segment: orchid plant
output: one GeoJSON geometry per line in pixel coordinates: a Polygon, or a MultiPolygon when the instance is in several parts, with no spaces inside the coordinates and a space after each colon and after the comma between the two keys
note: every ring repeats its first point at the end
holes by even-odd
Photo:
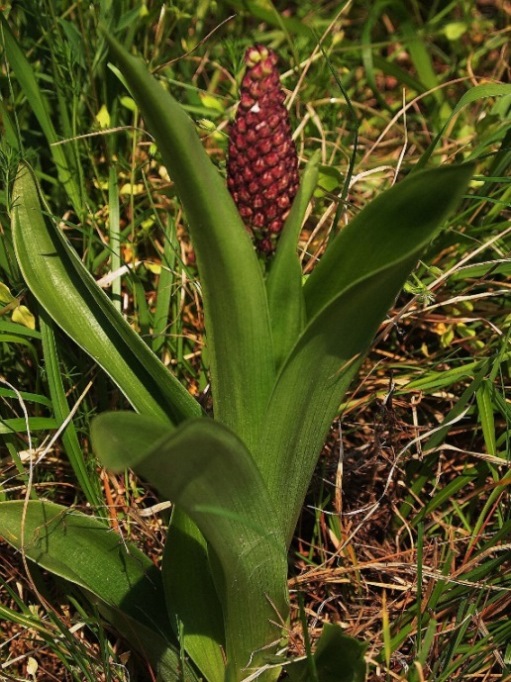
{"type": "MultiPolygon", "coordinates": [[[[31,167],[20,165],[12,192],[12,226],[16,257],[27,285],[51,319],[109,375],[131,403],[133,411],[103,413],[92,420],[91,437],[94,451],[103,466],[118,472],[131,468],[174,505],[160,567],[96,518],[43,499],[0,502],[0,534],[29,559],[80,587],[97,605],[102,615],[156,668],[159,680],[226,682],[278,680],[284,668],[289,680],[364,680],[363,645],[345,636],[339,626],[326,624],[313,658],[291,662],[285,660],[289,607],[287,556],[294,529],[328,430],[374,336],[414,266],[450,212],[457,207],[473,172],[472,165],[446,166],[413,173],[368,204],[334,237],[311,275],[304,281],[296,248],[303,220],[318,179],[318,156],[310,158],[297,185],[294,176],[287,184],[296,194],[279,228],[279,237],[256,236],[269,262],[264,273],[253,243],[254,231],[247,231],[243,181],[227,183],[206,152],[190,117],[139,59],[129,54],[112,36],[105,35],[112,57],[152,133],[185,211],[196,257],[203,301],[214,416],[206,415],[197,401],[151,351],[96,284],[58,228],[45,214],[44,198],[31,167]]],[[[248,67],[275,79],[273,54],[260,46],[250,52],[248,67]]],[[[252,102],[244,111],[253,113],[260,131],[269,120],[260,104],[252,102]]],[[[240,147],[237,140],[230,165],[239,173],[240,147]]],[[[271,130],[288,130],[277,121],[271,130]]]]}

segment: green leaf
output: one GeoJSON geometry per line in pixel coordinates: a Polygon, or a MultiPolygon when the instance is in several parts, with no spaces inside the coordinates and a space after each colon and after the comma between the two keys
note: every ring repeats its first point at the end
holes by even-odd
{"type": "MultiPolygon", "coordinates": [[[[446,99],[443,91],[438,87],[440,83],[438,69],[434,68],[430,49],[423,37],[422,32],[417,30],[417,26],[416,22],[412,21],[408,12],[404,12],[402,21],[400,21],[400,27],[406,48],[420,80],[426,90],[431,91],[431,94],[439,104],[446,106],[446,99]]],[[[447,107],[448,115],[451,110],[447,107]]]]}
{"type": "Polygon", "coordinates": [[[302,269],[297,253],[297,244],[307,208],[317,183],[320,154],[318,150],[309,161],[301,179],[300,186],[278,242],[276,251],[267,280],[268,300],[270,311],[276,365],[278,368],[293,346],[302,330],[305,322],[305,309],[302,288],[302,269]]]}
{"type": "Polygon", "coordinates": [[[443,27],[442,31],[448,40],[455,42],[459,40],[469,29],[469,24],[464,21],[450,21],[443,27]]]}
{"type": "MultiPolygon", "coordinates": [[[[226,671],[221,649],[226,647],[221,607],[209,569],[206,542],[194,523],[179,509],[174,508],[167,537],[162,564],[162,574],[168,614],[176,635],[194,661],[210,682],[222,682],[226,671]]],[[[171,427],[161,424],[153,418],[128,412],[116,412],[103,415],[92,422],[92,437],[95,451],[115,457],[115,467],[128,468],[136,458],[156,447],[158,442],[172,433],[171,427]]]]}
{"type": "Polygon", "coordinates": [[[27,419],[23,417],[17,417],[19,418],[4,419],[0,418],[0,434],[8,434],[24,432],[56,430],[60,424],[54,418],[44,417],[31,417],[27,419]]]}
{"type": "Polygon", "coordinates": [[[324,197],[327,193],[331,193],[342,185],[343,175],[336,167],[320,165],[317,184],[317,186],[314,191],[314,197],[324,197]]]}
{"type": "Polygon", "coordinates": [[[3,319],[0,316],[0,334],[12,334],[18,336],[28,337],[36,339],[39,339],[41,335],[39,331],[27,328],[3,319]]]}
{"type": "Polygon", "coordinates": [[[378,327],[414,265],[447,214],[459,200],[472,172],[471,165],[430,171],[409,178],[382,195],[367,207],[336,237],[304,287],[305,298],[310,321],[282,368],[267,411],[266,427],[256,459],[279,514],[286,526],[282,530],[289,542],[323,443],[343,396],[378,327]]]}
{"type": "Polygon", "coordinates": [[[19,151],[20,142],[18,136],[18,131],[12,120],[10,111],[3,101],[0,101],[0,116],[2,120],[4,136],[4,138],[8,145],[14,150],[19,151]]]}
{"type": "Polygon", "coordinates": [[[309,40],[312,36],[312,32],[310,28],[299,19],[292,16],[288,17],[283,13],[276,10],[272,3],[259,0],[227,0],[227,3],[242,16],[242,12],[248,14],[248,16],[256,18],[268,25],[280,30],[288,32],[290,36],[302,36],[309,40]]]}
{"type": "Polygon", "coordinates": [[[498,450],[496,440],[496,435],[494,411],[494,400],[493,402],[494,387],[491,381],[486,378],[476,392],[476,401],[486,449],[488,453],[494,456],[498,456],[498,450]]]}
{"type": "Polygon", "coordinates": [[[8,501],[0,503],[0,534],[5,540],[43,568],[85,589],[107,604],[124,612],[137,621],[168,638],[171,634],[170,625],[163,605],[163,589],[160,572],[145,555],[101,522],[90,516],[48,501],[37,500],[33,501],[8,501]]]}
{"type": "Polygon", "coordinates": [[[469,485],[479,476],[479,472],[474,468],[467,468],[464,473],[460,474],[448,483],[440,487],[435,494],[421,509],[414,517],[413,521],[410,525],[415,527],[431,514],[434,510],[439,508],[448,503],[449,499],[455,499],[456,494],[461,490],[469,485]]]}
{"type": "Polygon", "coordinates": [[[0,535],[10,544],[24,553],[26,557],[43,568],[69,581],[83,589],[87,595],[99,600],[98,607],[101,612],[129,642],[159,670],[163,682],[193,682],[198,679],[188,665],[183,665],[178,644],[173,635],[164,605],[163,587],[160,570],[134,545],[127,542],[105,525],[92,517],[47,501],[9,501],[0,503],[0,535]]]}
{"type": "Polygon", "coordinates": [[[175,508],[167,536],[162,563],[162,574],[168,613],[171,621],[176,623],[180,629],[180,637],[185,649],[197,666],[210,682],[224,682],[225,666],[223,655],[225,648],[225,637],[221,604],[210,572],[203,569],[209,567],[208,549],[206,541],[195,525],[179,508],[175,508]]]}
{"type": "Polygon", "coordinates": [[[21,398],[25,402],[33,402],[37,404],[43,405],[48,408],[51,408],[52,404],[50,400],[45,396],[37,394],[27,392],[23,391],[15,391],[11,389],[0,388],[0,397],[14,398],[19,400],[21,398]]]}
{"type": "Polygon", "coordinates": [[[366,666],[364,655],[367,645],[362,643],[355,639],[346,635],[339,626],[325,623],[313,657],[313,668],[315,672],[315,677],[311,674],[310,661],[304,660],[292,663],[286,667],[290,682],[363,682],[366,678],[366,666]]]}
{"type": "Polygon", "coordinates": [[[20,165],[13,188],[13,203],[12,226],[15,251],[24,279],[32,292],[56,323],[106,371],[137,410],[154,414],[167,422],[170,418],[176,422],[201,413],[201,409],[195,400],[157,358],[116,309],[106,295],[97,285],[53,222],[43,219],[36,180],[28,166],[20,165]]]}
{"type": "Polygon", "coordinates": [[[160,152],[184,207],[197,259],[203,297],[207,335],[208,356],[210,360],[212,393],[215,403],[215,417],[235,431],[250,448],[258,442],[261,424],[275,374],[268,307],[263,277],[252,243],[223,180],[205,152],[192,121],[176,101],[149,72],[142,61],[129,55],[123,47],[109,35],[105,34],[110,49],[142,113],[149,130],[155,138],[160,152]]]}
{"type": "MultiPolygon", "coordinates": [[[[185,423],[169,436],[162,438],[148,450],[144,445],[148,440],[144,431],[148,423],[141,421],[138,415],[131,415],[132,425],[128,427],[127,414],[107,413],[95,418],[91,430],[94,446],[102,462],[115,470],[129,465],[156,487],[160,493],[180,506],[196,524],[214,551],[221,570],[215,573],[216,585],[223,605],[228,667],[226,680],[241,680],[249,674],[251,668],[260,666],[278,643],[280,632],[279,624],[283,624],[287,617],[287,564],[285,548],[278,530],[278,522],[262,478],[250,454],[236,435],[219,423],[208,419],[194,420],[185,423]]],[[[275,671],[261,675],[260,680],[275,680],[275,671]]]]}
{"type": "Polygon", "coordinates": [[[339,234],[331,244],[305,284],[304,290],[309,320],[346,287],[399,259],[400,255],[421,250],[431,239],[443,220],[459,201],[473,173],[473,164],[467,164],[430,170],[411,175],[370,202],[339,234]]]}
{"type": "Polygon", "coordinates": [[[165,638],[114,608],[101,605],[99,609],[102,616],[111,623],[120,634],[156,668],[158,682],[203,682],[203,678],[198,676],[186,662],[183,652],[168,644],[165,638]]]}

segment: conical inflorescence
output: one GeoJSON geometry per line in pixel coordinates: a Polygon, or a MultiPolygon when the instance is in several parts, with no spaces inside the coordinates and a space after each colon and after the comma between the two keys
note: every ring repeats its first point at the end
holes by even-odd
{"type": "Polygon", "coordinates": [[[228,186],[244,222],[248,229],[253,233],[258,250],[270,254],[274,249],[275,241],[282,228],[298,188],[298,163],[296,147],[292,137],[288,113],[284,105],[285,96],[281,86],[277,67],[277,56],[274,51],[262,45],[256,45],[246,50],[245,61],[247,68],[241,86],[241,98],[235,119],[230,128],[227,173],[228,186]]]}

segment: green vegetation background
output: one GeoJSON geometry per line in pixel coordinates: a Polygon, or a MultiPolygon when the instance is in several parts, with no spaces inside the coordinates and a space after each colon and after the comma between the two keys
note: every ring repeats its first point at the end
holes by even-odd
{"type": "MultiPolygon", "coordinates": [[[[470,198],[450,221],[399,297],[334,425],[297,530],[291,562],[294,591],[293,655],[305,653],[304,622],[313,642],[322,621],[340,622],[349,634],[369,641],[370,680],[503,680],[511,678],[509,367],[510,118],[511,94],[484,88],[509,82],[510,3],[497,1],[285,2],[250,0],[151,2],[24,1],[1,8],[22,49],[16,59],[27,65],[25,80],[16,78],[3,50],[1,82],[0,199],[0,494],[4,500],[23,496],[29,476],[35,493],[109,517],[113,528],[136,541],[158,561],[168,510],[149,513],[156,500],[135,478],[109,475],[99,469],[88,444],[88,424],[94,413],[124,407],[124,399],[79,349],[59,334],[52,350],[43,337],[44,317],[25,289],[13,255],[9,226],[10,186],[20,157],[33,163],[59,222],[93,276],[100,281],[140,335],[208,407],[208,359],[203,347],[201,304],[193,253],[173,187],[135,106],[118,79],[96,27],[100,18],[142,55],[190,113],[214,161],[224,169],[228,123],[235,109],[245,47],[260,41],[278,50],[302,167],[315,150],[322,150],[322,167],[314,204],[300,240],[305,274],[310,271],[329,237],[370,200],[430,153],[429,167],[469,159],[479,164],[470,198]],[[74,180],[70,195],[62,190],[64,167],[74,180]],[[46,118],[36,93],[42,93],[52,115],[46,118]]],[[[0,543],[0,675],[10,679],[127,680],[132,663],[127,648],[104,630],[97,615],[35,568],[27,569],[7,546],[0,543]]]]}

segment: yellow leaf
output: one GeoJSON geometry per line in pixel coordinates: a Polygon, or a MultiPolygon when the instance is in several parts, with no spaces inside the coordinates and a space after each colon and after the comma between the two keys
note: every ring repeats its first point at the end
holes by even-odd
{"type": "Polygon", "coordinates": [[[212,95],[207,93],[201,93],[200,96],[201,101],[204,106],[210,109],[213,109],[222,113],[224,112],[225,108],[224,103],[212,95]]]}
{"type": "Polygon", "coordinates": [[[15,300],[15,298],[10,292],[9,288],[4,284],[0,282],[0,305],[6,305],[10,303],[15,300]]]}
{"type": "Polygon", "coordinates": [[[161,264],[149,262],[150,261],[145,261],[144,264],[145,268],[151,272],[152,274],[159,275],[161,272],[161,268],[162,270],[161,264]]]}
{"type": "Polygon", "coordinates": [[[142,183],[136,184],[128,183],[123,184],[118,192],[122,195],[131,195],[135,196],[141,194],[145,191],[145,187],[142,183]]]}
{"type": "Polygon", "coordinates": [[[35,324],[35,318],[34,316],[27,307],[23,305],[19,305],[12,313],[12,321],[22,325],[29,329],[34,330],[36,325],[35,324]]]}
{"type": "Polygon", "coordinates": [[[100,109],[95,118],[100,128],[108,128],[110,125],[110,115],[106,106],[103,104],[100,109]]]}
{"type": "Polygon", "coordinates": [[[216,129],[216,124],[209,120],[209,119],[202,118],[197,121],[198,127],[209,132],[214,132],[216,129]]]}
{"type": "Polygon", "coordinates": [[[468,27],[467,23],[459,21],[454,21],[444,25],[443,32],[446,37],[449,41],[455,41],[459,40],[464,33],[466,33],[468,27]]]}
{"type": "Polygon", "coordinates": [[[446,348],[450,346],[453,341],[455,337],[454,330],[450,326],[445,333],[441,335],[440,340],[442,347],[446,348]]]}
{"type": "Polygon", "coordinates": [[[120,98],[121,105],[130,110],[130,111],[135,112],[139,109],[138,108],[135,102],[131,97],[127,96],[124,96],[120,98]]]}
{"type": "Polygon", "coordinates": [[[108,190],[109,186],[108,180],[106,180],[101,182],[97,181],[99,180],[93,179],[93,185],[97,188],[103,190],[108,190]]]}
{"type": "Polygon", "coordinates": [[[27,672],[27,674],[34,678],[35,679],[38,668],[38,663],[36,659],[30,656],[29,656],[27,660],[26,668],[27,672]]]}

